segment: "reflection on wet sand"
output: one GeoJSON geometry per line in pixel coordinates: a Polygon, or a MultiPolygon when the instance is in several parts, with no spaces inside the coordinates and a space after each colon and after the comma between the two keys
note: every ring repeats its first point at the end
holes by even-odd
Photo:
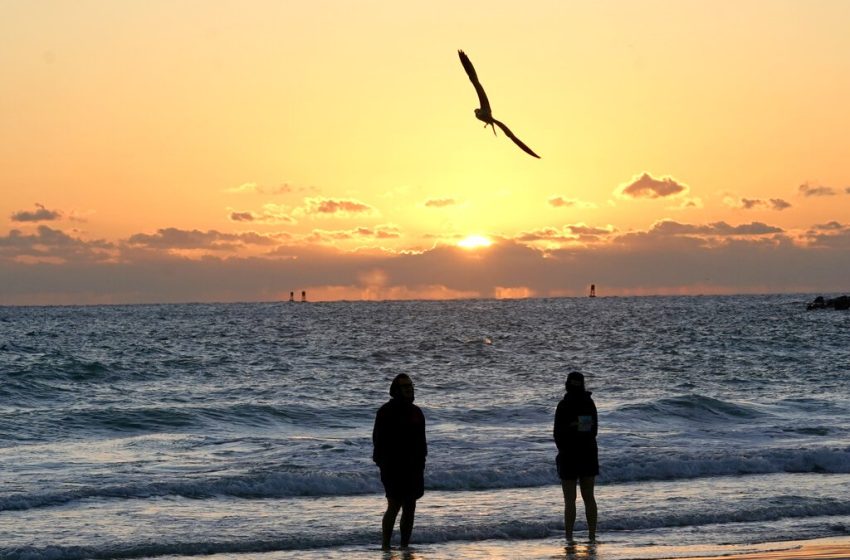
{"type": "Polygon", "coordinates": [[[597,547],[596,543],[581,544],[577,543],[570,543],[565,548],[565,554],[558,557],[567,560],[597,560],[597,547]]]}
{"type": "Polygon", "coordinates": [[[382,560],[426,560],[424,556],[417,555],[413,549],[407,548],[409,549],[387,550],[381,552],[383,553],[382,560]]]}

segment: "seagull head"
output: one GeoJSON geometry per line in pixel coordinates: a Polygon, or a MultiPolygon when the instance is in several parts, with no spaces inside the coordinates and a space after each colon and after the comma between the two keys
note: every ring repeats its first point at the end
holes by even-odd
{"type": "Polygon", "coordinates": [[[489,124],[492,120],[492,116],[489,112],[485,112],[482,108],[475,108],[474,111],[476,118],[489,124]]]}

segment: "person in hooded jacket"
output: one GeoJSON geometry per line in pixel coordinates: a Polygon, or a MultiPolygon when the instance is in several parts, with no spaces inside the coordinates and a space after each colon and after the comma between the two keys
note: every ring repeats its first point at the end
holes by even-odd
{"type": "Polygon", "coordinates": [[[554,437],[558,451],[556,461],[559,476],[561,480],[565,504],[565,529],[567,542],[573,542],[573,531],[576,515],[576,485],[578,481],[585,508],[590,542],[596,540],[597,506],[594,495],[595,477],[599,474],[598,451],[596,439],[598,428],[597,410],[590,391],[585,390],[584,377],[580,372],[570,372],[565,385],[566,394],[557,407],[554,426],[554,437]]]}
{"type": "Polygon", "coordinates": [[[382,548],[388,551],[396,518],[400,509],[402,513],[400,524],[401,548],[409,547],[413,526],[416,501],[424,495],[424,470],[427,453],[427,445],[425,433],[425,418],[420,408],[414,404],[414,384],[407,374],[399,374],[393,380],[390,387],[391,400],[381,406],[376,415],[373,433],[373,459],[380,469],[380,477],[385,489],[387,501],[387,508],[382,520],[382,548]]]}

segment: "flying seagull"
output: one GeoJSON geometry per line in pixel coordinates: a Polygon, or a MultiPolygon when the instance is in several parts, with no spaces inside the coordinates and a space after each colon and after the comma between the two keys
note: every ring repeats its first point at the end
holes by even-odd
{"type": "Polygon", "coordinates": [[[479,81],[475,70],[471,62],[467,56],[462,50],[458,50],[458,55],[463,66],[478,95],[480,107],[474,110],[476,118],[484,122],[486,128],[489,124],[493,129],[494,135],[496,134],[494,124],[498,126],[512,141],[524,151],[530,155],[536,158],[540,157],[512,133],[506,125],[493,117],[488,99],[482,85],[479,81]]]}

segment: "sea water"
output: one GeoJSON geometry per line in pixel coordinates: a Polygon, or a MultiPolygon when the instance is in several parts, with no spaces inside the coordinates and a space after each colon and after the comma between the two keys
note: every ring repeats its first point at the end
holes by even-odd
{"type": "MultiPolygon", "coordinates": [[[[502,542],[512,554],[563,544],[563,500],[554,464],[553,417],[569,370],[583,371],[598,408],[601,473],[598,480],[600,558],[651,557],[655,546],[739,544],[850,535],[850,312],[804,310],[810,295],[592,298],[386,302],[208,304],[73,307],[0,307],[0,558],[145,558],[215,554],[238,558],[379,557],[380,520],[386,501],[370,451],[373,420],[395,374],[408,373],[416,383],[416,402],[426,415],[428,447],[425,496],[419,501],[413,538],[419,558],[492,556],[502,542]]],[[[576,536],[586,530],[580,503],[576,536]]]]}

